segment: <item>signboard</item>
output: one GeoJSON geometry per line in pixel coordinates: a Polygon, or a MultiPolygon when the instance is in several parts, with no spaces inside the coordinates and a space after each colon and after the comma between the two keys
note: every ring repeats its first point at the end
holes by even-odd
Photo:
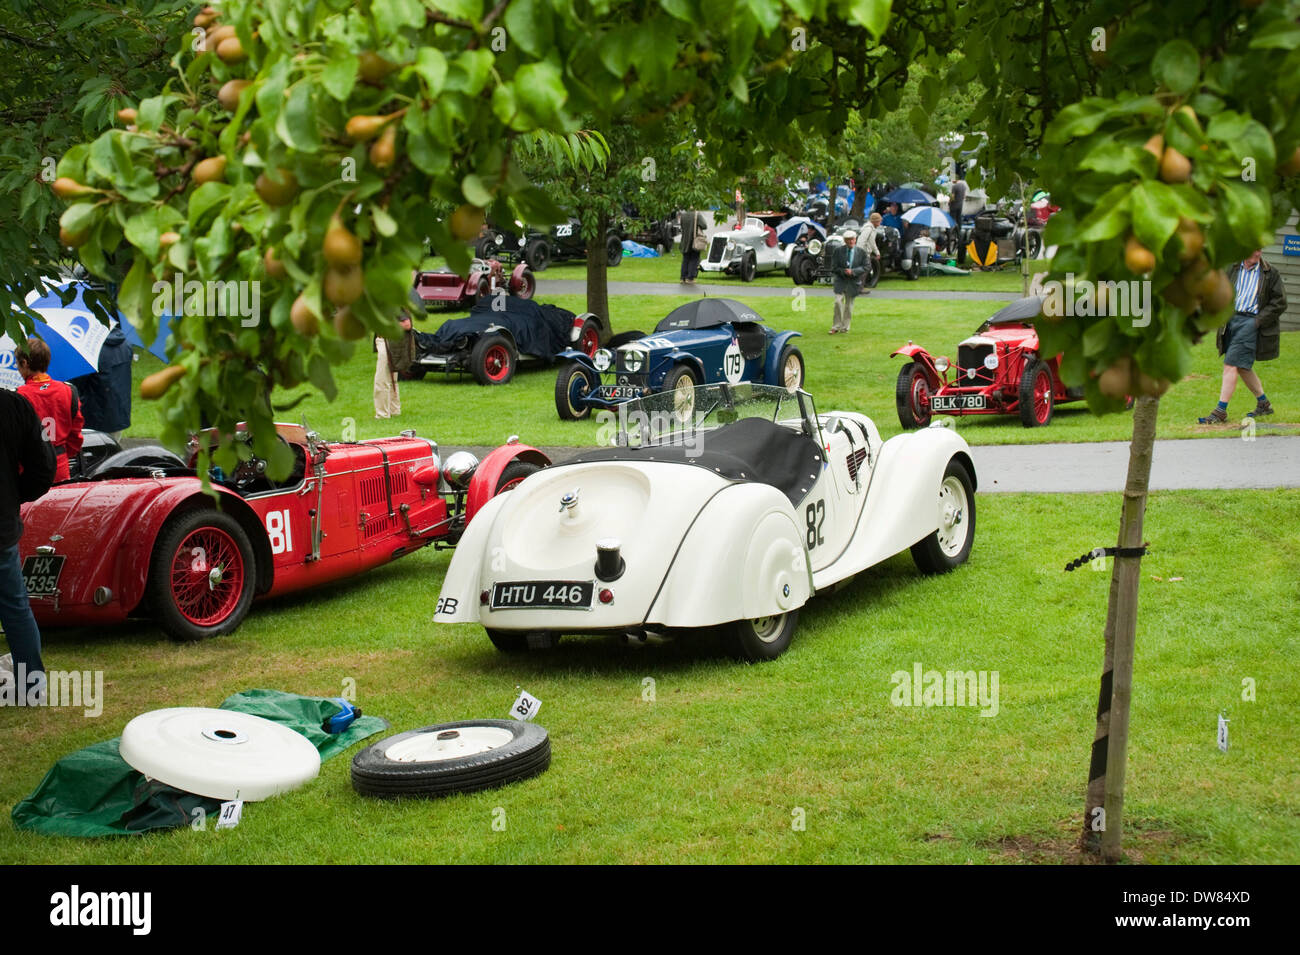
{"type": "Polygon", "coordinates": [[[1288,235],[1282,235],[1282,254],[1285,256],[1300,256],[1300,235],[1288,235]]]}

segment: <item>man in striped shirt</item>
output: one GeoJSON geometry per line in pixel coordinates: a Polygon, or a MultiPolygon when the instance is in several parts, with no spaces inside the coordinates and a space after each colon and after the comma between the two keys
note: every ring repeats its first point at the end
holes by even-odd
{"type": "Polygon", "coordinates": [[[1278,358],[1280,342],[1280,317],[1287,304],[1280,274],[1262,259],[1261,250],[1256,250],[1246,259],[1230,268],[1228,277],[1235,291],[1234,313],[1225,326],[1219,329],[1217,337],[1218,351],[1225,357],[1220,397],[1217,407],[1206,416],[1198,419],[1201,424],[1226,423],[1228,403],[1240,378],[1256,397],[1256,408],[1247,415],[1253,418],[1274,414],[1274,410],[1253,367],[1254,363],[1278,358]]]}

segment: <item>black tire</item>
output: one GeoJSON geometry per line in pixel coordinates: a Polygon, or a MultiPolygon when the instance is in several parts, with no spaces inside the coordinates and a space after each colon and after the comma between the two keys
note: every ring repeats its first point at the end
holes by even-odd
{"type": "Polygon", "coordinates": [[[525,653],[531,650],[552,650],[559,642],[558,635],[550,631],[520,631],[485,628],[489,639],[497,650],[506,653],[525,653]]]}
{"type": "Polygon", "coordinates": [[[359,794],[381,798],[432,797],[491,789],[538,775],[549,767],[551,755],[550,741],[546,730],[534,724],[508,720],[487,719],[452,722],[396,734],[361,750],[352,760],[351,775],[353,787],[359,794]],[[467,755],[441,759],[390,759],[387,754],[396,747],[418,747],[427,740],[429,747],[450,744],[468,729],[477,727],[508,731],[512,737],[502,745],[467,755]]]}
{"type": "Polygon", "coordinates": [[[547,239],[540,237],[527,241],[523,254],[524,260],[534,273],[540,273],[548,267],[552,259],[552,255],[547,239]]]}
{"type": "Polygon", "coordinates": [[[637,330],[620,333],[611,337],[604,347],[610,350],[615,350],[623,345],[636,341],[646,337],[644,332],[637,330]]]}
{"type": "Polygon", "coordinates": [[[734,621],[723,626],[723,634],[730,653],[738,659],[750,662],[761,662],[774,660],[785,652],[791,643],[800,611],[796,609],[774,617],[734,621]]]}
{"type": "Polygon", "coordinates": [[[950,537],[941,539],[942,527],[911,547],[911,552],[914,562],[923,573],[934,574],[947,573],[966,562],[972,549],[976,525],[976,508],[972,480],[966,467],[955,458],[948,463],[940,491],[941,501],[946,491],[956,492],[956,485],[960,485],[964,500],[958,520],[946,533],[951,535],[955,527],[960,526],[964,529],[964,536],[959,547],[952,546],[958,542],[950,537]]]}
{"type": "Polygon", "coordinates": [[[792,257],[789,272],[794,284],[799,285],[810,285],[814,283],[816,266],[814,257],[809,253],[801,250],[794,253],[792,257]]]}
{"type": "Polygon", "coordinates": [[[900,423],[904,429],[913,429],[927,427],[933,418],[929,403],[930,385],[920,364],[916,362],[908,362],[901,367],[896,384],[896,406],[900,423]]]}
{"type": "Polygon", "coordinates": [[[475,306],[489,301],[492,293],[491,279],[485,274],[479,276],[478,285],[473,294],[474,302],[475,306]]]}
{"type": "Polygon", "coordinates": [[[404,372],[399,374],[399,380],[422,380],[427,373],[427,369],[422,366],[413,365],[404,372]]]}
{"type": "Polygon", "coordinates": [[[535,296],[536,290],[536,278],[530,268],[525,268],[521,276],[521,283],[518,289],[511,288],[511,294],[520,299],[527,300],[531,299],[535,296]]]}
{"type": "Polygon", "coordinates": [[[741,261],[739,267],[739,275],[742,281],[747,282],[753,281],[757,274],[756,256],[752,250],[746,250],[742,255],[741,261]]]}
{"type": "Polygon", "coordinates": [[[594,372],[583,364],[575,361],[567,364],[558,371],[555,388],[555,405],[560,418],[569,421],[583,420],[589,416],[591,410],[589,406],[576,407],[573,402],[573,395],[575,388],[580,388],[579,395],[587,394],[597,386],[599,382],[594,372]],[[579,379],[584,384],[578,385],[579,379]]]}
{"type": "MultiPolygon", "coordinates": [[[[177,514],[165,524],[155,543],[151,558],[145,602],[159,625],[171,638],[181,641],[194,641],[227,634],[235,630],[246,616],[254,598],[257,577],[254,551],[244,528],[230,515],[210,508],[197,508],[177,514]],[[195,554],[196,547],[214,551],[218,549],[213,543],[204,544],[205,537],[224,550],[231,548],[238,551],[239,575],[236,584],[227,590],[227,599],[210,614],[201,614],[198,605],[200,601],[209,602],[216,591],[210,583],[208,593],[195,595],[186,609],[180,605],[173,583],[180,585],[187,560],[193,573],[195,560],[207,560],[207,554],[195,554]]],[[[231,565],[232,555],[222,567],[228,570],[231,565]]],[[[219,587],[226,582],[223,578],[215,586],[219,587]]]]}
{"type": "Polygon", "coordinates": [[[919,279],[920,275],[920,264],[919,259],[916,254],[916,250],[914,248],[910,267],[904,274],[907,281],[915,281],[919,279]]]}
{"type": "Polygon", "coordinates": [[[778,372],[778,380],[772,383],[793,392],[803,387],[805,372],[805,367],[801,352],[792,345],[787,344],[783,349],[779,357],[777,366],[778,372]],[[790,380],[791,375],[787,373],[787,366],[792,364],[797,361],[798,370],[797,375],[797,382],[792,384],[790,380]]]}
{"type": "Polygon", "coordinates": [[[477,382],[482,385],[504,385],[512,379],[518,364],[518,353],[508,339],[498,334],[481,335],[471,350],[470,363],[471,371],[477,382]]]}
{"type": "Polygon", "coordinates": [[[1029,230],[1026,241],[1027,249],[1027,254],[1030,259],[1037,259],[1041,257],[1043,249],[1043,242],[1042,233],[1036,230],[1029,230]]]}
{"type": "Polygon", "coordinates": [[[521,481],[542,469],[541,465],[535,463],[516,459],[508,463],[502,472],[494,492],[494,496],[511,489],[521,481]]]}
{"type": "Polygon", "coordinates": [[[474,248],[475,256],[480,259],[486,261],[497,255],[497,247],[493,235],[486,235],[479,238],[475,244],[474,248]]]}
{"type": "Polygon", "coordinates": [[[1054,382],[1050,366],[1039,358],[1025,365],[1019,387],[1018,402],[1019,415],[1024,427],[1030,428],[1049,425],[1054,412],[1054,382]]]}
{"type": "MultiPolygon", "coordinates": [[[[676,390],[683,379],[688,379],[692,388],[698,386],[699,381],[694,371],[686,365],[678,364],[669,371],[665,378],[662,390],[665,393],[671,394],[676,390]]],[[[694,405],[694,393],[692,392],[688,408],[685,404],[682,409],[678,409],[674,401],[674,413],[678,414],[680,420],[685,421],[693,417],[694,405]]]]}
{"type": "Polygon", "coordinates": [[[621,264],[623,256],[623,250],[621,241],[617,235],[609,234],[606,240],[607,267],[616,267],[621,264]]]}

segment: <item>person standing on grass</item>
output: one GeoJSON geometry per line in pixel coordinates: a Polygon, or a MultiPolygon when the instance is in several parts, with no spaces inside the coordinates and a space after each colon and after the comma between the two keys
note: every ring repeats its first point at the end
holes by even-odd
{"type": "Polygon", "coordinates": [[[707,246],[705,235],[706,229],[703,216],[699,211],[690,210],[680,213],[679,222],[681,237],[682,261],[680,273],[681,284],[694,284],[699,270],[701,254],[707,246]]]}
{"type": "Polygon", "coordinates": [[[56,456],[51,444],[43,439],[41,422],[31,404],[18,393],[0,389],[0,624],[8,642],[15,674],[25,674],[26,686],[15,685],[15,692],[27,693],[33,688],[32,675],[41,674],[35,686],[38,697],[43,691],[44,671],[39,630],[31,610],[17,547],[23,531],[20,515],[20,504],[35,500],[48,491],[55,477],[56,456]]]}
{"type": "Polygon", "coordinates": [[[1274,410],[1253,367],[1255,361],[1275,360],[1280,354],[1280,317],[1287,305],[1281,275],[1262,258],[1262,250],[1256,250],[1245,260],[1232,266],[1227,275],[1235,291],[1234,313],[1226,325],[1217,330],[1216,345],[1224,360],[1220,399],[1215,409],[1197,421],[1202,424],[1218,424],[1227,422],[1227,407],[1240,378],[1256,397],[1256,408],[1247,415],[1256,418],[1274,414],[1274,410]]]}
{"type": "Polygon", "coordinates": [[[401,411],[398,387],[398,375],[409,370],[414,360],[415,345],[411,319],[408,314],[402,313],[398,320],[403,331],[401,335],[393,338],[375,336],[374,345],[377,356],[377,362],[374,383],[374,403],[376,420],[400,416],[401,411]]]}
{"type": "Polygon", "coordinates": [[[834,250],[831,265],[833,275],[834,305],[834,315],[830,334],[849,333],[851,324],[853,299],[862,291],[861,284],[867,265],[865,253],[856,246],[857,234],[853,229],[847,228],[842,231],[843,244],[834,250]]]}
{"type": "Polygon", "coordinates": [[[69,461],[80,453],[83,443],[82,429],[84,422],[77,390],[68,383],[52,379],[48,373],[51,357],[49,346],[40,338],[32,337],[14,352],[17,368],[25,383],[16,390],[30,402],[40,422],[42,437],[52,444],[56,457],[56,481],[67,481],[70,477],[69,461]]]}

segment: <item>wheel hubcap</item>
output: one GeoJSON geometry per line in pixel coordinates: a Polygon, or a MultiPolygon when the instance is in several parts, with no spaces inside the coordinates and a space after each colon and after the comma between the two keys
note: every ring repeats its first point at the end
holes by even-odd
{"type": "Polygon", "coordinates": [[[488,376],[494,380],[504,377],[509,363],[509,357],[504,347],[500,346],[495,346],[490,349],[485,357],[485,366],[488,376]]]}
{"type": "Polygon", "coordinates": [[[947,556],[956,556],[963,548],[968,532],[968,526],[965,520],[965,514],[968,504],[964,487],[958,479],[951,476],[945,479],[940,491],[940,513],[937,537],[941,549],[947,556]]]}
{"type": "Polygon", "coordinates": [[[772,643],[778,638],[783,628],[785,615],[754,618],[750,623],[757,638],[764,643],[772,643]]]}
{"type": "Polygon", "coordinates": [[[802,384],[801,379],[800,368],[798,360],[792,355],[787,361],[784,372],[783,380],[787,390],[794,391],[802,384]]]}

